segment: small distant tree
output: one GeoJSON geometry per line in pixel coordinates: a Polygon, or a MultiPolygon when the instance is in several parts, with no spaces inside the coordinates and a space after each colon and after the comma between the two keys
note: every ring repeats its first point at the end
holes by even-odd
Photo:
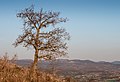
{"type": "Polygon", "coordinates": [[[37,12],[34,11],[34,6],[30,6],[32,7],[26,8],[19,13],[17,13],[17,17],[22,19],[24,21],[23,26],[23,34],[18,36],[18,37],[13,45],[16,47],[19,45],[23,44],[23,47],[27,47],[28,48],[32,47],[33,48],[35,53],[34,56],[34,61],[32,65],[33,70],[35,70],[37,67],[37,63],[39,59],[51,60],[51,59],[63,56],[67,54],[66,50],[67,50],[68,47],[67,46],[66,40],[68,40],[70,39],[69,32],[68,34],[64,28],[56,28],[56,24],[67,21],[67,18],[63,18],[59,17],[60,13],[59,12],[47,11],[43,11],[43,9],[39,9],[41,10],[37,12]],[[48,27],[52,29],[53,30],[45,31],[45,28],[49,28],[48,27]]]}

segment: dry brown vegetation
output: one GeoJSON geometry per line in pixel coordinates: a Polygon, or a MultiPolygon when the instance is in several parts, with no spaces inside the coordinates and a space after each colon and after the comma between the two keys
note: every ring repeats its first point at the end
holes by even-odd
{"type": "Polygon", "coordinates": [[[74,82],[69,80],[71,79],[69,78],[62,78],[56,75],[50,74],[45,72],[39,71],[37,70],[35,74],[31,74],[30,72],[30,68],[25,68],[17,65],[13,63],[12,64],[13,60],[12,59],[12,63],[11,60],[9,60],[7,56],[3,56],[5,57],[0,58],[0,82],[74,82]]]}

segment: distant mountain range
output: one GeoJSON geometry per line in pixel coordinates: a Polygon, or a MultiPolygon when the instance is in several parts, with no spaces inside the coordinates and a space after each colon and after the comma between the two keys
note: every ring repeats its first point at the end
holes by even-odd
{"type": "MultiPolygon", "coordinates": [[[[44,70],[45,70],[49,71],[54,69],[55,70],[60,73],[63,73],[61,72],[65,73],[70,71],[83,73],[88,72],[95,71],[93,72],[97,71],[95,72],[102,71],[120,71],[120,61],[108,62],[103,61],[99,62],[95,62],[88,60],[74,60],[62,59],[58,59],[55,61],[39,61],[38,63],[38,67],[44,70]]],[[[34,60],[30,60],[27,59],[23,60],[17,60],[16,63],[17,64],[21,66],[30,67],[30,66],[33,61],[34,60]]]]}
{"type": "Polygon", "coordinates": [[[115,61],[111,63],[114,64],[118,64],[119,66],[120,62],[120,61],[115,61]]]}
{"type": "MultiPolygon", "coordinates": [[[[93,79],[98,81],[88,81],[91,82],[106,82],[104,81],[108,82],[110,79],[114,80],[118,80],[120,76],[120,61],[108,62],[103,61],[97,62],[92,61],[88,60],[74,60],[62,59],[58,59],[54,61],[43,61],[43,60],[38,62],[38,66],[41,71],[43,71],[51,73],[57,73],[55,74],[62,76],[60,77],[68,76],[66,77],[71,77],[77,80],[77,82],[88,82],[84,80],[88,79],[86,80],[90,80],[93,79]]],[[[18,65],[25,67],[30,67],[33,61],[34,60],[27,59],[23,59],[25,60],[17,60],[14,62],[18,65]]],[[[118,81],[113,81],[116,82],[120,82],[118,81]]],[[[112,81],[111,81],[109,82],[114,82],[112,81]]]]}

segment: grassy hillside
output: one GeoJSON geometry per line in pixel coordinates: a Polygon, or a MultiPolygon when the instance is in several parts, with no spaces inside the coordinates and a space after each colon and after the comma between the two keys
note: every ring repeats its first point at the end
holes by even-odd
{"type": "Polygon", "coordinates": [[[11,63],[14,61],[9,61],[7,57],[3,57],[1,58],[0,59],[0,82],[74,82],[69,80],[71,80],[71,78],[69,77],[65,77],[67,78],[62,77],[52,74],[47,73],[42,71],[38,71],[38,69],[34,75],[31,75],[30,70],[30,68],[24,68],[15,64],[11,63]]]}

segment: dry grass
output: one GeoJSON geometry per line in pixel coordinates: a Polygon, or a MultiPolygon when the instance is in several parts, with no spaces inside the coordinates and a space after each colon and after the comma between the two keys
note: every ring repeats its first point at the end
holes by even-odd
{"type": "Polygon", "coordinates": [[[3,56],[5,57],[0,58],[0,82],[74,82],[69,80],[71,79],[65,78],[61,78],[55,75],[47,73],[40,71],[36,71],[36,72],[35,74],[31,74],[30,72],[30,68],[24,68],[14,64],[10,61],[8,60],[7,56],[3,56]]]}

